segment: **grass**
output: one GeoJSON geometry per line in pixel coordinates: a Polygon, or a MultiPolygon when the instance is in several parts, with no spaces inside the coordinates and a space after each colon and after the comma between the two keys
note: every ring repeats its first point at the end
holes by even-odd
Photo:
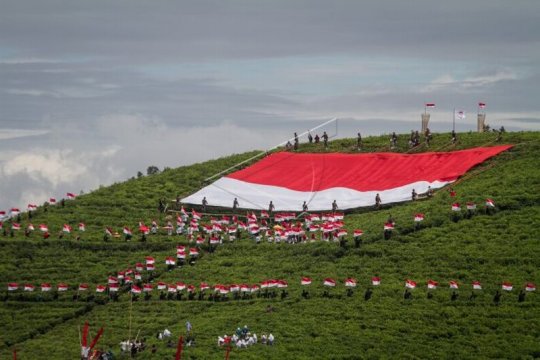
{"type": "MultiPolygon", "coordinates": [[[[186,332],[184,325],[188,319],[194,326],[197,344],[183,352],[187,359],[223,358],[225,349],[216,346],[217,335],[230,334],[245,323],[258,334],[271,331],[277,339],[274,347],[256,345],[248,349],[231,351],[231,359],[285,358],[291,359],[424,358],[532,358],[540,357],[540,299],[538,293],[528,293],[525,302],[517,302],[517,293],[526,282],[540,283],[540,241],[537,235],[540,219],[540,172],[537,159],[540,152],[540,133],[506,133],[503,142],[515,144],[514,148],[476,167],[454,186],[459,202],[475,201],[480,209],[470,218],[454,218],[450,210],[451,199],[445,189],[438,191],[432,199],[386,206],[381,210],[361,209],[346,216],[345,222],[350,234],[356,227],[364,230],[364,242],[358,250],[350,242],[345,250],[334,243],[321,242],[306,244],[257,244],[246,238],[231,244],[223,244],[214,254],[206,254],[194,265],[165,271],[164,256],[174,256],[177,243],[187,244],[185,237],[150,236],[146,243],[116,239],[106,243],[102,238],[105,225],[119,230],[125,225],[135,228],[138,221],[166,220],[156,209],[159,198],[171,199],[200,189],[203,179],[255,154],[247,153],[168,171],[103,188],[45,212],[40,207],[32,220],[34,224],[47,223],[50,229],[60,230],[63,223],[86,222],[87,231],[78,242],[73,234],[63,239],[42,240],[35,233],[31,236],[0,237],[2,286],[12,280],[21,283],[66,282],[73,286],[83,282],[104,284],[107,277],[134,265],[150,254],[158,260],[155,281],[198,283],[256,283],[269,278],[282,278],[290,281],[287,299],[255,297],[251,299],[216,302],[205,300],[160,300],[156,290],[150,301],[139,300],[131,305],[129,295],[124,293],[118,301],[100,305],[92,301],[71,301],[71,291],[55,300],[36,301],[37,293],[13,294],[0,306],[0,358],[6,358],[15,346],[21,359],[75,359],[79,354],[78,329],[88,318],[94,334],[101,325],[107,327],[99,346],[111,349],[120,358],[118,343],[128,337],[130,306],[132,314],[131,332],[158,346],[158,352],[153,358],[148,350],[137,356],[142,359],[172,358],[175,351],[154,337],[157,332],[169,327],[175,337],[186,332]],[[512,282],[516,290],[503,294],[499,307],[494,305],[493,296],[503,280],[512,282]],[[389,214],[396,220],[396,231],[390,240],[382,240],[382,226],[389,214]],[[328,298],[323,297],[322,279],[333,276],[340,283],[328,298]],[[373,274],[381,277],[382,283],[367,302],[363,296],[373,274]],[[299,281],[302,276],[312,277],[311,299],[302,299],[299,281]],[[408,278],[418,281],[412,300],[403,300],[404,281],[408,278]],[[346,276],[358,279],[358,287],[349,298],[342,284],[346,276]],[[498,206],[495,213],[486,215],[481,208],[486,198],[493,198],[498,206]],[[460,285],[458,300],[451,301],[447,282],[455,279],[460,285]],[[481,280],[483,287],[474,300],[469,300],[472,280],[481,280]],[[426,218],[419,231],[415,231],[412,216],[418,212],[425,212],[426,218]],[[429,299],[425,284],[429,278],[439,281],[440,286],[429,299]]],[[[429,148],[407,149],[404,135],[400,136],[398,152],[451,150],[494,144],[495,134],[459,134],[459,143],[451,146],[448,134],[437,134],[429,148]]],[[[365,138],[361,152],[388,151],[388,136],[365,138]]],[[[340,139],[330,143],[326,151],[355,152],[356,139],[340,139]]],[[[299,151],[325,151],[320,144],[304,144],[299,151]]]]}

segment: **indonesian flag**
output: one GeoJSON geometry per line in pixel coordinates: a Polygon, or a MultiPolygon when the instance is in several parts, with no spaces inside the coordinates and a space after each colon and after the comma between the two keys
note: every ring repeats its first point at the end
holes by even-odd
{"type": "Polygon", "coordinates": [[[52,288],[51,284],[49,283],[42,283],[41,286],[41,291],[44,292],[49,292],[52,288]]]}
{"type": "Polygon", "coordinates": [[[183,206],[182,206],[180,210],[180,213],[185,216],[188,216],[188,212],[185,210],[183,206]]]}
{"type": "Polygon", "coordinates": [[[12,223],[12,230],[20,230],[21,226],[19,223],[12,223]]]}
{"type": "Polygon", "coordinates": [[[472,284],[473,289],[476,290],[482,290],[482,286],[480,282],[478,281],[473,281],[472,284]]]}
{"type": "Polygon", "coordinates": [[[117,278],[120,279],[124,279],[125,275],[125,272],[123,271],[119,271],[117,275],[117,278]]]}
{"type": "Polygon", "coordinates": [[[201,282],[200,285],[200,287],[199,287],[201,291],[203,291],[209,289],[210,289],[210,287],[207,283],[203,282],[201,282]]]}
{"type": "Polygon", "coordinates": [[[143,224],[142,223],[139,227],[139,231],[143,234],[148,235],[150,231],[150,229],[146,226],[143,224]]]}
{"type": "Polygon", "coordinates": [[[166,260],[165,261],[166,265],[175,265],[176,263],[175,259],[172,257],[166,257],[166,260]]]}
{"type": "Polygon", "coordinates": [[[268,212],[263,210],[262,212],[261,210],[260,217],[263,218],[269,218],[269,216],[268,212]]]}
{"type": "Polygon", "coordinates": [[[144,284],[143,287],[143,291],[146,292],[150,292],[154,289],[153,288],[151,284],[144,284]]]}
{"type": "Polygon", "coordinates": [[[18,290],[18,285],[19,287],[18,283],[8,283],[8,291],[14,291],[18,290]]]}
{"type": "Polygon", "coordinates": [[[189,255],[195,257],[199,255],[199,250],[196,248],[190,248],[189,253],[189,255]]]}
{"type": "Polygon", "coordinates": [[[343,230],[339,230],[337,234],[338,237],[343,237],[347,235],[347,231],[343,230]]]}
{"type": "Polygon", "coordinates": [[[424,220],[424,214],[420,213],[414,215],[414,221],[416,222],[420,222],[424,220]]]}
{"type": "Polygon", "coordinates": [[[143,264],[139,262],[140,263],[136,263],[135,267],[136,271],[143,271],[144,268],[143,264]]]}
{"type": "Polygon", "coordinates": [[[249,222],[250,221],[256,222],[257,220],[256,214],[254,212],[250,213],[248,212],[246,216],[249,222]]]}
{"type": "Polygon", "coordinates": [[[18,216],[16,215],[20,214],[20,210],[17,208],[12,208],[10,211],[10,215],[13,216],[18,216]]]}
{"type": "Polygon", "coordinates": [[[187,292],[191,293],[195,291],[195,286],[191,285],[188,285],[186,289],[187,291],[187,292]]]}
{"type": "Polygon", "coordinates": [[[467,202],[466,207],[467,205],[467,210],[475,210],[476,208],[476,204],[472,202],[467,202]]]}
{"type": "Polygon", "coordinates": [[[146,257],[145,258],[146,264],[148,265],[155,264],[155,259],[152,257],[148,257],[150,256],[146,257]]]}
{"type": "Polygon", "coordinates": [[[384,230],[394,230],[394,224],[390,222],[388,222],[384,224],[384,230]]]}
{"type": "Polygon", "coordinates": [[[182,291],[182,290],[186,289],[187,285],[185,283],[181,282],[177,282],[176,285],[178,291],[182,291]]]}
{"type": "Polygon", "coordinates": [[[34,285],[29,284],[25,284],[24,287],[24,291],[26,291],[30,292],[34,291],[35,287],[34,285]]]}
{"type": "Polygon", "coordinates": [[[49,200],[49,204],[53,205],[57,203],[55,202],[57,202],[55,198],[50,198],[49,200]]]}
{"type": "Polygon", "coordinates": [[[83,232],[87,229],[86,228],[85,224],[81,222],[81,223],[78,224],[78,227],[79,231],[83,232]]]}
{"type": "Polygon", "coordinates": [[[141,288],[135,285],[132,285],[131,292],[134,294],[141,294],[141,288]]]}
{"type": "Polygon", "coordinates": [[[157,287],[158,290],[165,290],[167,288],[167,284],[163,282],[158,282],[157,287]]]}
{"type": "Polygon", "coordinates": [[[486,199],[485,205],[488,207],[490,207],[494,208],[495,206],[494,201],[491,199],[486,199]]]}
{"type": "Polygon", "coordinates": [[[236,292],[240,291],[240,286],[237,284],[231,284],[229,288],[231,292],[236,292]]]}
{"type": "Polygon", "coordinates": [[[135,279],[138,280],[142,280],[142,276],[141,273],[137,272],[135,272],[134,275],[135,279]]]}
{"type": "Polygon", "coordinates": [[[381,282],[381,281],[380,277],[372,277],[372,285],[375,286],[379,286],[381,282]]]}
{"type": "Polygon", "coordinates": [[[435,103],[426,103],[425,106],[427,108],[435,108],[435,103]]]}
{"type": "Polygon", "coordinates": [[[263,289],[268,288],[269,286],[269,282],[267,281],[263,281],[262,283],[261,281],[261,286],[259,286],[263,289]]]}
{"type": "Polygon", "coordinates": [[[326,286],[331,287],[335,287],[336,285],[336,281],[330,278],[325,278],[327,279],[324,279],[323,285],[326,286]]]}
{"type": "Polygon", "coordinates": [[[68,193],[70,192],[66,193],[67,199],[72,200],[76,198],[76,195],[72,193],[68,193]]]}
{"type": "Polygon", "coordinates": [[[62,231],[66,233],[71,233],[72,227],[70,225],[66,224],[64,224],[63,227],[62,231]]]}
{"type": "Polygon", "coordinates": [[[200,220],[202,216],[201,215],[201,214],[196,212],[196,211],[192,209],[192,218],[196,220],[200,220]]]}
{"type": "Polygon", "coordinates": [[[486,106],[486,104],[482,102],[480,102],[479,101],[478,106],[480,109],[484,109],[486,106]]]}
{"type": "Polygon", "coordinates": [[[229,292],[229,287],[225,286],[226,285],[221,285],[218,290],[220,294],[228,294],[229,292]]]}
{"type": "Polygon", "coordinates": [[[33,225],[34,224],[29,223],[31,224],[28,224],[27,229],[29,231],[34,231],[35,229],[33,225]]]}
{"type": "Polygon", "coordinates": [[[88,286],[89,288],[88,284],[82,283],[84,284],[80,284],[78,290],[79,291],[84,291],[88,290],[88,286]]]}
{"type": "Polygon", "coordinates": [[[170,293],[175,293],[177,292],[177,288],[176,285],[171,284],[167,286],[167,291],[170,293]]]}
{"type": "Polygon", "coordinates": [[[256,285],[251,286],[251,293],[253,293],[259,291],[260,287],[259,286],[255,284],[256,285]]]}
{"type": "Polygon", "coordinates": [[[274,279],[270,279],[269,281],[268,279],[268,287],[277,287],[279,280],[274,279]]]}
{"type": "Polygon", "coordinates": [[[57,286],[57,290],[60,292],[63,292],[68,290],[68,285],[63,283],[59,283],[57,286]]]}
{"type": "Polygon", "coordinates": [[[2,218],[6,216],[6,212],[2,210],[1,212],[0,210],[0,218],[2,218]]]}
{"type": "Polygon", "coordinates": [[[457,212],[461,211],[461,207],[459,203],[453,203],[451,209],[453,211],[457,212]]]}
{"type": "Polygon", "coordinates": [[[146,267],[146,271],[155,271],[155,265],[153,264],[147,264],[146,267]]]}
{"type": "Polygon", "coordinates": [[[452,289],[458,289],[459,287],[457,282],[455,281],[450,281],[449,283],[449,287],[452,289]]]}
{"type": "Polygon", "coordinates": [[[118,279],[116,277],[110,276],[108,278],[108,283],[109,285],[114,284],[118,284],[118,279]]]}
{"type": "Polygon", "coordinates": [[[311,285],[312,281],[311,278],[306,277],[302,277],[301,281],[301,285],[311,285]]]}
{"type": "Polygon", "coordinates": [[[438,282],[437,282],[433,280],[428,280],[427,285],[428,289],[436,289],[438,285],[438,282]]]}
{"type": "Polygon", "coordinates": [[[502,289],[506,291],[512,291],[513,287],[511,283],[507,282],[503,282],[502,285],[502,289]]]}
{"type": "Polygon", "coordinates": [[[348,287],[356,287],[357,284],[356,279],[352,278],[347,278],[345,281],[345,286],[348,287]]]}
{"type": "Polygon", "coordinates": [[[287,288],[288,286],[288,285],[287,281],[283,280],[278,280],[277,287],[280,288],[287,288]]]}
{"type": "Polygon", "coordinates": [[[222,232],[223,230],[221,226],[222,225],[216,224],[215,223],[212,227],[212,231],[215,232],[222,232]]]}
{"type": "Polygon", "coordinates": [[[359,237],[363,235],[363,231],[358,229],[355,229],[353,235],[354,233],[354,237],[359,237]]]}
{"type": "Polygon", "coordinates": [[[316,232],[320,229],[319,226],[319,225],[314,224],[310,224],[308,230],[308,231],[312,232],[316,232]]]}
{"type": "Polygon", "coordinates": [[[228,225],[230,222],[230,217],[228,216],[223,215],[221,220],[218,222],[222,225],[228,225]]]}
{"type": "Polygon", "coordinates": [[[106,227],[105,230],[105,234],[109,236],[112,236],[112,229],[110,227],[106,227]]]}
{"type": "Polygon", "coordinates": [[[37,205],[33,204],[28,204],[27,207],[28,210],[31,211],[35,210],[37,209],[37,205]]]}
{"type": "Polygon", "coordinates": [[[210,243],[211,245],[215,245],[219,244],[220,241],[219,238],[213,237],[211,238],[210,239],[210,243]]]}
{"type": "Polygon", "coordinates": [[[186,258],[186,254],[185,251],[181,250],[183,251],[178,250],[177,253],[177,258],[180,259],[184,259],[186,258]]]}
{"type": "Polygon", "coordinates": [[[472,167],[510,148],[510,146],[497,146],[493,147],[482,147],[451,152],[407,154],[393,153],[372,153],[356,154],[334,153],[298,153],[276,152],[248,167],[225,176],[194,194],[181,200],[186,203],[200,204],[205,195],[211,205],[230,208],[235,196],[241,196],[250,199],[253,208],[265,208],[269,202],[273,201],[276,211],[301,211],[303,200],[310,198],[310,209],[316,211],[327,211],[331,209],[331,199],[335,199],[342,209],[347,209],[371,206],[377,192],[387,203],[410,201],[410,194],[413,188],[419,193],[427,193],[429,185],[433,189],[438,189],[455,181],[472,167]]]}
{"type": "Polygon", "coordinates": [[[251,291],[250,287],[246,284],[241,284],[240,287],[240,291],[246,293],[244,292],[249,292],[251,291]]]}
{"type": "Polygon", "coordinates": [[[117,292],[119,289],[119,284],[109,284],[109,291],[112,292],[117,292]]]}
{"type": "Polygon", "coordinates": [[[132,235],[132,231],[127,227],[124,227],[123,229],[123,233],[126,235],[132,235]]]}
{"type": "Polygon", "coordinates": [[[409,279],[407,279],[405,283],[405,285],[407,288],[414,289],[416,286],[416,282],[413,281],[409,279]]]}
{"type": "Polygon", "coordinates": [[[536,291],[536,287],[534,283],[527,283],[525,289],[525,290],[529,292],[536,291]]]}
{"type": "Polygon", "coordinates": [[[96,288],[96,292],[98,293],[102,293],[106,291],[106,286],[101,285],[97,285],[96,288]]]}

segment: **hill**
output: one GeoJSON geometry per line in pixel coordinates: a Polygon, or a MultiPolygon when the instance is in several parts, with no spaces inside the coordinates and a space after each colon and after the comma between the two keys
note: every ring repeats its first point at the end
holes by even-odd
{"type": "MultiPolygon", "coordinates": [[[[164,223],[168,215],[156,211],[159,199],[172,199],[199,189],[206,178],[256,154],[251,152],[175,169],[102,188],[59,206],[39,207],[31,220],[33,224],[46,223],[51,230],[51,238],[44,240],[35,232],[26,238],[22,232],[0,237],[0,247],[4,256],[0,268],[2,290],[12,281],[21,284],[66,283],[73,289],[81,283],[106,285],[106,279],[152,255],[156,260],[156,272],[143,272],[143,282],[231,284],[255,284],[267,279],[285,279],[289,282],[288,297],[235,299],[229,294],[228,301],[190,300],[161,300],[155,289],[151,299],[132,302],[129,293],[121,291],[118,301],[108,301],[107,295],[83,291],[75,302],[76,291],[42,293],[38,291],[5,293],[0,308],[0,358],[7,358],[12,348],[16,348],[20,359],[73,359],[79,356],[79,328],[89,319],[92,337],[101,325],[106,328],[98,347],[111,350],[121,359],[118,342],[138,334],[150,346],[156,344],[157,352],[153,357],[148,348],[136,358],[173,358],[175,350],[154,336],[165,328],[172,330],[174,339],[186,332],[184,324],[189,320],[193,325],[197,345],[184,349],[184,359],[223,358],[225,350],[216,345],[217,338],[245,325],[258,334],[271,332],[277,338],[274,346],[255,345],[247,349],[232,349],[231,359],[285,358],[289,359],[416,358],[540,358],[540,298],[536,292],[528,293],[524,302],[518,302],[518,293],[526,282],[540,283],[540,241],[535,233],[540,221],[540,174],[538,158],[540,154],[540,133],[504,133],[502,143],[515,144],[512,149],[476,167],[452,186],[458,196],[451,198],[447,189],[438,190],[432,199],[384,206],[379,210],[363,208],[345,216],[345,227],[350,233],[359,228],[364,231],[363,242],[359,249],[354,247],[350,238],[346,248],[332,242],[297,244],[256,243],[247,237],[221,245],[212,253],[204,252],[194,265],[167,270],[164,257],[175,256],[177,244],[190,245],[185,236],[149,235],[144,243],[137,234],[129,243],[118,237],[103,241],[104,227],[120,230],[125,226],[136,228],[139,221],[164,223]],[[450,203],[476,202],[478,209],[471,217],[450,212],[450,203]],[[65,223],[75,228],[79,222],[87,223],[87,230],[75,241],[76,231],[59,239],[57,234],[65,223]],[[391,213],[397,227],[389,240],[383,240],[382,226],[391,213]],[[502,282],[514,283],[514,291],[502,293],[499,306],[492,301],[502,282]],[[312,277],[309,300],[301,297],[300,277],[312,277]],[[419,286],[411,291],[413,299],[403,299],[405,279],[415,280],[419,286]],[[351,296],[347,296],[343,279],[355,277],[359,283],[351,296]],[[321,286],[324,278],[334,278],[340,283],[332,290],[321,286]],[[486,198],[494,199],[497,209],[488,213],[482,208],[486,198]],[[425,220],[417,230],[412,219],[415,213],[425,213],[425,220]],[[428,279],[439,280],[439,289],[428,291],[425,285],[428,279]],[[451,300],[450,280],[458,281],[457,299],[451,300]],[[474,292],[470,283],[475,280],[481,281],[483,290],[474,292]],[[381,286],[371,287],[371,276],[381,277],[381,286]],[[363,296],[368,287],[374,291],[367,302],[363,296]]],[[[459,134],[458,144],[451,144],[449,134],[436,134],[428,149],[424,144],[412,150],[406,144],[409,135],[399,135],[397,152],[448,151],[495,144],[496,134],[459,134]]],[[[357,152],[355,138],[331,141],[327,150],[320,144],[302,144],[299,151],[357,152]]],[[[389,151],[388,136],[364,138],[362,152],[389,151]]],[[[21,218],[23,226],[29,222],[25,214],[21,218]]]]}

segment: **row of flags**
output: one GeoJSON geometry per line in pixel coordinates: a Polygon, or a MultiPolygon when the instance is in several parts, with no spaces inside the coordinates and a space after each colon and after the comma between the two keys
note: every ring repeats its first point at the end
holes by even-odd
{"type": "MultiPolygon", "coordinates": [[[[270,289],[274,288],[283,289],[288,288],[289,284],[286,280],[278,279],[269,279],[253,285],[243,284],[216,284],[211,286],[206,282],[201,282],[198,288],[202,291],[211,289],[222,294],[226,294],[230,292],[255,292],[262,289],[270,289]]],[[[131,278],[127,276],[123,277],[124,278],[109,276],[107,285],[96,285],[94,290],[98,293],[106,292],[108,286],[109,292],[115,292],[119,290],[120,286],[120,279],[124,279],[124,284],[131,284],[131,292],[136,293],[153,291],[154,285],[149,283],[143,284],[142,288],[134,284],[131,278]]],[[[196,286],[177,281],[175,284],[168,284],[164,282],[158,282],[155,286],[157,290],[165,290],[169,292],[176,292],[185,290],[191,292],[196,290],[196,286]]],[[[16,291],[20,289],[24,291],[31,292],[35,290],[36,286],[32,284],[19,285],[18,283],[12,282],[7,285],[7,291],[16,291]]],[[[322,286],[333,288],[338,285],[338,281],[332,278],[325,278],[322,282],[322,286]]],[[[342,282],[345,287],[352,288],[357,287],[357,280],[354,278],[347,278],[342,282]]],[[[426,283],[427,290],[435,290],[441,286],[438,282],[430,279],[426,283]]],[[[405,282],[405,287],[409,289],[414,289],[418,287],[418,283],[408,278],[405,282]]],[[[308,286],[313,284],[312,278],[306,277],[302,277],[300,281],[300,286],[308,286]]],[[[514,287],[512,283],[504,281],[501,285],[502,290],[507,291],[512,291],[514,287]]],[[[48,292],[54,289],[50,283],[42,283],[40,286],[42,292],[48,292]]],[[[56,287],[57,291],[62,292],[67,291],[69,287],[66,283],[59,283],[56,287]]],[[[448,281],[448,288],[453,289],[459,289],[462,285],[455,281],[448,281]]],[[[525,284],[525,290],[529,292],[536,291],[536,285],[530,282],[525,284]]],[[[371,277],[371,286],[378,286],[382,283],[380,277],[371,277]]],[[[471,285],[473,290],[482,290],[482,284],[478,281],[473,281],[471,285]]],[[[83,283],[77,287],[77,291],[86,291],[90,289],[89,284],[83,283]]]]}
{"type": "MultiPolygon", "coordinates": [[[[451,210],[454,211],[458,212],[462,210],[462,205],[458,202],[452,203],[451,210]]],[[[488,208],[495,208],[495,202],[491,199],[487,198],[485,202],[485,206],[488,208]]],[[[466,209],[469,210],[476,210],[477,206],[476,203],[472,202],[467,202],[466,205],[466,209]]]]}
{"type": "MultiPolygon", "coordinates": [[[[426,108],[432,109],[436,107],[436,104],[434,103],[425,103],[425,108],[428,109],[426,108]]],[[[485,109],[486,105],[486,103],[484,102],[478,102],[478,108],[481,109],[485,109]]]]}
{"type": "MultiPolygon", "coordinates": [[[[20,208],[14,208],[16,207],[12,208],[8,211],[0,210],[0,219],[12,217],[15,217],[21,213],[21,212],[20,208]]],[[[33,211],[37,210],[38,206],[38,205],[32,203],[28,203],[26,211],[33,211]]],[[[66,199],[69,200],[74,200],[77,196],[76,194],[69,192],[67,193],[66,194],[66,199]]],[[[47,202],[51,205],[55,205],[58,203],[57,202],[56,198],[51,197],[47,202]]]]}

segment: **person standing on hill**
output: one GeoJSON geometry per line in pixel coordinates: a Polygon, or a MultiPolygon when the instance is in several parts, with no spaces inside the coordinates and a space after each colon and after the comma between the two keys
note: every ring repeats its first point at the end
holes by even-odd
{"type": "Polygon", "coordinates": [[[311,144],[313,141],[313,137],[309,131],[308,133],[308,142],[311,144]]]}
{"type": "Polygon", "coordinates": [[[335,212],[338,210],[338,206],[336,200],[334,200],[332,204],[332,211],[335,212]]]}
{"type": "Polygon", "coordinates": [[[272,201],[270,201],[268,208],[268,210],[269,214],[273,213],[274,209],[275,209],[274,205],[272,201]]]}
{"type": "Polygon", "coordinates": [[[202,211],[205,212],[206,212],[206,208],[208,204],[208,200],[207,202],[206,197],[204,197],[202,201],[202,211]]]}
{"type": "Polygon", "coordinates": [[[322,136],[325,148],[329,147],[328,146],[328,138],[329,138],[326,132],[327,131],[324,131],[323,136],[322,136]]]}
{"type": "Polygon", "coordinates": [[[299,145],[299,141],[297,133],[295,131],[294,136],[294,149],[295,151],[298,150],[299,145]]]}
{"type": "Polygon", "coordinates": [[[377,193],[375,199],[375,205],[377,209],[381,207],[381,203],[382,203],[379,193],[377,193]]]}
{"type": "Polygon", "coordinates": [[[314,139],[316,144],[318,144],[320,142],[320,138],[318,134],[316,134],[314,139]]]}
{"type": "Polygon", "coordinates": [[[239,203],[236,197],[235,196],[233,203],[233,208],[232,208],[234,212],[239,206],[239,203]]]}
{"type": "Polygon", "coordinates": [[[357,150],[361,150],[360,149],[362,145],[362,139],[361,134],[362,133],[358,132],[357,137],[357,150]]]}
{"type": "Polygon", "coordinates": [[[307,212],[308,211],[308,207],[306,201],[304,201],[302,206],[302,210],[303,212],[307,212]]]}

